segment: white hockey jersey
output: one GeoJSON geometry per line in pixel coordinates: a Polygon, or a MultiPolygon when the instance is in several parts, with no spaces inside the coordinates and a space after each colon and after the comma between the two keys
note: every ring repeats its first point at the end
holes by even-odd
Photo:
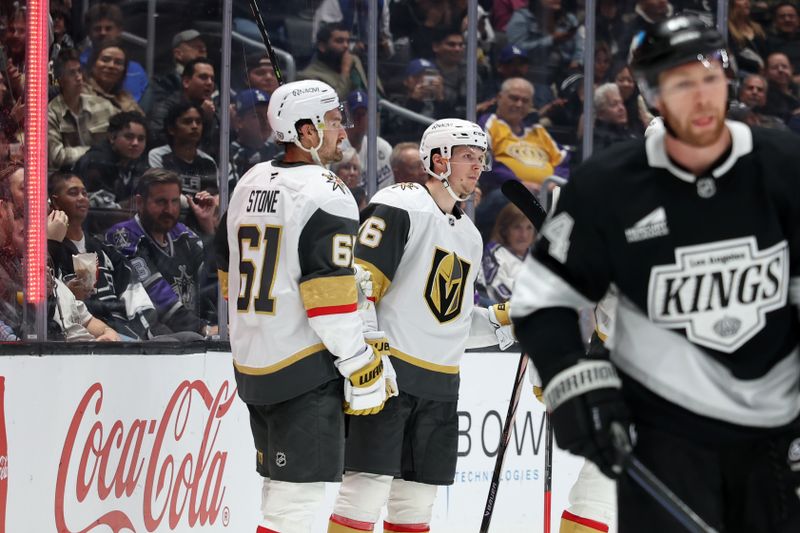
{"type": "Polygon", "coordinates": [[[358,212],[354,199],[345,184],[333,173],[319,166],[307,164],[287,164],[278,159],[256,165],[242,177],[232,196],[227,214],[228,274],[230,337],[239,394],[246,403],[273,404],[294,397],[340,376],[333,363],[333,357],[349,357],[364,349],[361,321],[357,313],[357,297],[353,267],[353,245],[358,225],[358,212]]]}
{"type": "Polygon", "coordinates": [[[484,309],[474,307],[474,283],[480,266],[482,243],[480,235],[471,220],[456,209],[453,214],[444,214],[425,187],[411,183],[401,183],[378,192],[362,214],[362,223],[356,248],[356,261],[372,273],[379,326],[386,334],[391,346],[392,361],[397,374],[400,389],[413,395],[437,400],[450,401],[457,399],[459,380],[459,363],[467,345],[492,345],[497,343],[484,309]]]}

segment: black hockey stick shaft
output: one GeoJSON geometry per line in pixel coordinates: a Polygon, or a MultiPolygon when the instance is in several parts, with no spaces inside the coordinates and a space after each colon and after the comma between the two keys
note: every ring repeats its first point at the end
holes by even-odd
{"type": "Polygon", "coordinates": [[[498,448],[494,470],[480,528],[480,533],[487,533],[489,529],[501,477],[504,458],[511,436],[514,421],[528,362],[528,358],[526,354],[522,352],[519,362],[514,384],[512,395],[498,448]]]}
{"type": "Polygon", "coordinates": [[[259,30],[264,44],[271,62],[276,79],[279,85],[283,85],[284,80],[272,46],[257,2],[259,0],[249,0],[250,7],[259,30]]]}
{"type": "Polygon", "coordinates": [[[631,445],[625,430],[619,423],[613,423],[612,428],[614,443],[620,458],[620,462],[626,474],[632,479],[684,527],[686,531],[693,533],[717,533],[717,530],[710,526],[682,500],[674,493],[633,454],[631,445]]]}
{"type": "Polygon", "coordinates": [[[544,481],[544,533],[550,533],[551,529],[552,488],[553,430],[552,432],[551,417],[549,412],[545,411],[545,458],[544,481]]]}
{"type": "Polygon", "coordinates": [[[535,197],[521,182],[511,179],[503,183],[501,187],[501,191],[506,198],[513,204],[520,209],[525,216],[532,222],[537,231],[539,232],[548,214],[535,197]]]}

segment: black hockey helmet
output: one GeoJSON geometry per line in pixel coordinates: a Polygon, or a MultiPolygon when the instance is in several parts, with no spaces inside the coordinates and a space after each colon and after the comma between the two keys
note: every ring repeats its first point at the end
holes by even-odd
{"type": "Polygon", "coordinates": [[[705,64],[714,59],[719,59],[729,75],[735,75],[735,68],[732,57],[727,50],[725,41],[719,31],[708,25],[695,15],[687,14],[679,14],[656,24],[648,31],[643,31],[635,36],[632,47],[631,66],[642,94],[651,106],[657,93],[659,74],[671,68],[695,61],[699,61],[705,64]]]}

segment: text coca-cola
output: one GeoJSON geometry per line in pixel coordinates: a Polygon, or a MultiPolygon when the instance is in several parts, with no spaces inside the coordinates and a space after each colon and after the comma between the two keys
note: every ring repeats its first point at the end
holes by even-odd
{"type": "Polygon", "coordinates": [[[185,381],[179,384],[169,399],[159,418],[136,418],[126,421],[103,415],[102,409],[105,393],[102,383],[95,383],[88,388],[75,410],[63,446],[56,481],[54,512],[58,533],[84,533],[104,524],[115,533],[125,530],[138,531],[174,530],[178,525],[193,527],[215,524],[221,515],[226,490],[224,475],[228,452],[218,448],[217,441],[221,425],[236,396],[234,387],[225,380],[214,395],[203,381],[185,381]]]}

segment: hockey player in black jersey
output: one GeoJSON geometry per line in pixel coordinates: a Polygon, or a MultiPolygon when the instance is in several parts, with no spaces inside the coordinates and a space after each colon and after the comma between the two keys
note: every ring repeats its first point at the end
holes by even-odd
{"type": "Polygon", "coordinates": [[[511,309],[518,338],[533,359],[545,385],[545,397],[559,446],[594,461],[605,474],[618,478],[619,532],[680,532],[681,526],[621,471],[620,458],[612,444],[611,428],[617,423],[632,429],[635,455],[714,528],[726,532],[800,532],[800,362],[798,313],[800,262],[800,143],[795,136],[724,121],[728,92],[726,72],[733,69],[720,33],[690,15],[665,20],[637,38],[632,65],[643,94],[664,118],[664,128],[642,141],[624,142],[586,161],[566,185],[515,285],[511,309]],[[609,360],[585,360],[575,310],[595,304],[613,284],[619,296],[609,360]]]}

